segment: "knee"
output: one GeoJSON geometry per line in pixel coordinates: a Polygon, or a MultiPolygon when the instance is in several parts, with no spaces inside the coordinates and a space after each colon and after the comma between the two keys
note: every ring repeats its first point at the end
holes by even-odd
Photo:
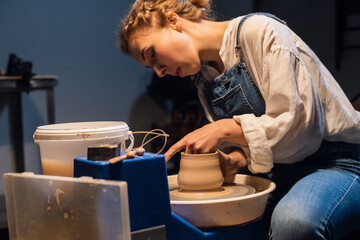
{"type": "Polygon", "coordinates": [[[289,204],[283,203],[279,203],[274,210],[271,218],[270,233],[270,239],[278,240],[283,239],[324,239],[323,232],[321,229],[320,219],[315,216],[311,210],[307,211],[298,207],[294,207],[289,204]]]}

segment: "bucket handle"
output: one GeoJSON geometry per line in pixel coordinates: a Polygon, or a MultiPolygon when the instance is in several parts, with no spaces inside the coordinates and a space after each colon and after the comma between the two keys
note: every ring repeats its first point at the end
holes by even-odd
{"type": "Polygon", "coordinates": [[[132,131],[129,131],[128,134],[128,136],[130,140],[130,145],[126,149],[125,151],[127,152],[132,150],[134,145],[134,137],[132,131]]]}

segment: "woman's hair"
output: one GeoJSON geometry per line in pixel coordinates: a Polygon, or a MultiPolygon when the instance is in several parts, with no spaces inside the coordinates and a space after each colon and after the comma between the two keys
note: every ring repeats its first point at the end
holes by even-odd
{"type": "Polygon", "coordinates": [[[175,13],[181,17],[195,22],[201,20],[212,20],[210,5],[211,5],[211,0],[136,0],[134,4],[131,7],[127,16],[122,20],[118,37],[118,46],[124,53],[129,54],[129,37],[134,31],[141,28],[153,26],[164,27],[167,23],[167,16],[171,13],[175,13]]]}

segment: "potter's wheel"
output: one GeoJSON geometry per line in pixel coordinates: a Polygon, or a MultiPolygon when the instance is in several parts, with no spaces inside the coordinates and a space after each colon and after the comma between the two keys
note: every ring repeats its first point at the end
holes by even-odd
{"type": "Polygon", "coordinates": [[[179,191],[179,186],[177,182],[177,175],[168,176],[169,192],[172,212],[197,227],[202,228],[229,226],[237,225],[251,221],[261,216],[265,209],[269,193],[275,189],[275,184],[268,179],[247,175],[237,174],[232,182],[227,182],[223,184],[224,191],[218,191],[216,196],[210,196],[209,192],[203,195],[194,193],[190,194],[185,194],[185,192],[179,191]]]}
{"type": "Polygon", "coordinates": [[[217,190],[205,191],[184,191],[180,190],[178,184],[171,184],[169,187],[170,199],[173,200],[187,201],[201,200],[205,200],[224,199],[236,197],[245,196],[256,193],[256,189],[253,187],[248,185],[236,183],[224,183],[221,189],[217,190]]]}

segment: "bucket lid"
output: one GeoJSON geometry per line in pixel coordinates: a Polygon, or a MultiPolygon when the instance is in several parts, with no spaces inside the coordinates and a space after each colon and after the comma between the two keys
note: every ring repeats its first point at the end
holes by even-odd
{"type": "Polygon", "coordinates": [[[45,125],[37,127],[33,137],[35,141],[40,140],[64,140],[87,139],[117,137],[124,137],[124,139],[128,139],[129,127],[125,122],[117,121],[99,121],[97,122],[81,122],[65,123],[45,125]]]}

